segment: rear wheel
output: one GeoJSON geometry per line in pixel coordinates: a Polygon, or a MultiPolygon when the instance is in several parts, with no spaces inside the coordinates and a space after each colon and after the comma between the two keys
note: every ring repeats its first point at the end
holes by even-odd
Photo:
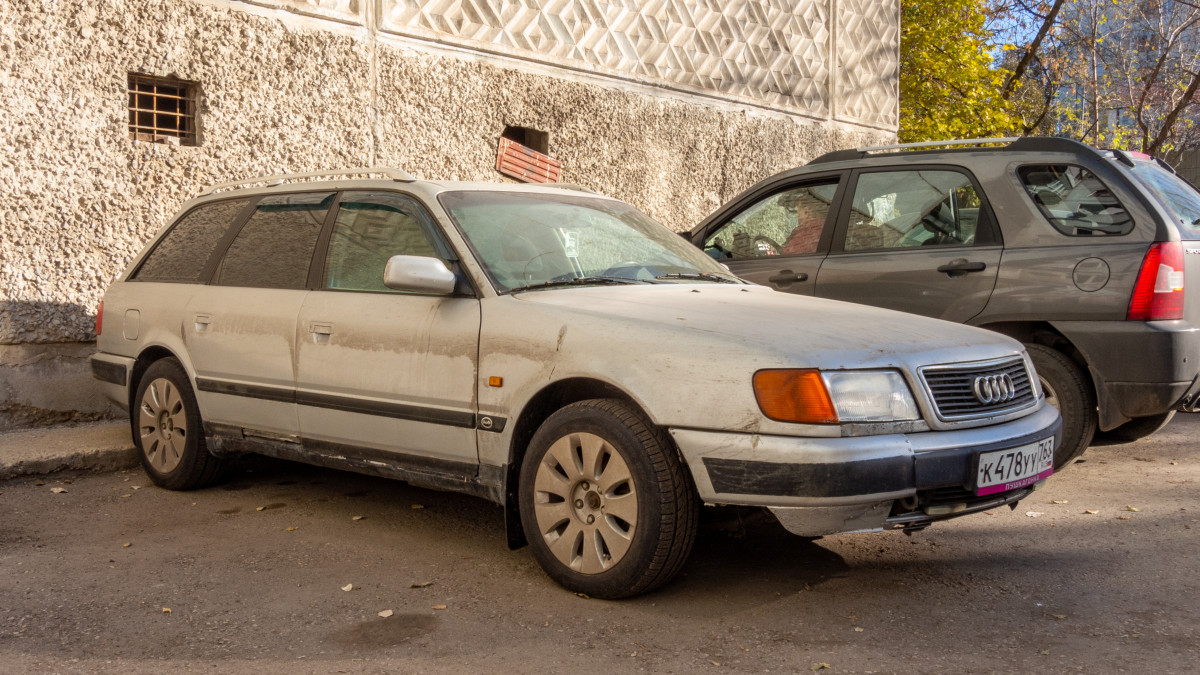
{"type": "Polygon", "coordinates": [[[1113,445],[1130,443],[1149,436],[1165,427],[1175,415],[1174,410],[1156,415],[1134,418],[1115,428],[1108,431],[1098,431],[1095,436],[1094,441],[1096,445],[1113,445]]]}
{"type": "Polygon", "coordinates": [[[218,479],[226,463],[209,453],[204,440],[201,416],[186,371],[175,358],[166,358],[153,363],[143,375],[135,396],[136,406],[130,411],[135,440],[143,467],[155,484],[171,490],[188,490],[206,486],[218,479]]]}
{"type": "Polygon", "coordinates": [[[696,532],[699,506],[695,490],[668,437],[629,406],[617,400],[599,399],[572,404],[551,415],[534,435],[521,466],[519,502],[522,525],[536,559],[550,577],[567,589],[599,598],[614,599],[641,594],[664,584],[678,572],[690,553],[696,532]]]}
{"type": "Polygon", "coordinates": [[[1082,368],[1066,355],[1052,348],[1038,344],[1027,344],[1026,348],[1033,362],[1048,403],[1058,409],[1062,418],[1062,440],[1055,452],[1054,467],[1057,471],[1081,456],[1091,443],[1098,421],[1095,396],[1091,382],[1082,368]]]}

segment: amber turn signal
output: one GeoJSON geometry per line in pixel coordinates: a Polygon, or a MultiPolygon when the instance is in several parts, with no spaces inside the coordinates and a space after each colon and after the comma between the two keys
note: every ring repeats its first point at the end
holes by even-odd
{"type": "Polygon", "coordinates": [[[757,402],[763,413],[771,420],[812,424],[835,424],[839,422],[836,410],[819,370],[789,370],[764,370],[756,372],[753,378],[753,385],[757,402]]]}

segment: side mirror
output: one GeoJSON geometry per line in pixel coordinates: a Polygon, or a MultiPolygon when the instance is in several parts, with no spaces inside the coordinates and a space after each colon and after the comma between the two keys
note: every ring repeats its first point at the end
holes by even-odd
{"type": "Polygon", "coordinates": [[[454,292],[457,280],[455,275],[442,260],[432,257],[397,255],[389,258],[384,273],[384,285],[390,289],[420,293],[442,295],[450,295],[454,292]]]}

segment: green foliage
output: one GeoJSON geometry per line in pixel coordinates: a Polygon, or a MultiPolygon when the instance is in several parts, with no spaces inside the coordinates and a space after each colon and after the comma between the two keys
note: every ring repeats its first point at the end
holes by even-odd
{"type": "Polygon", "coordinates": [[[1008,71],[994,67],[989,53],[991,36],[986,27],[985,0],[901,0],[900,84],[900,141],[905,142],[998,136],[1010,133],[1019,128],[1020,122],[1013,105],[999,94],[1008,71]]]}

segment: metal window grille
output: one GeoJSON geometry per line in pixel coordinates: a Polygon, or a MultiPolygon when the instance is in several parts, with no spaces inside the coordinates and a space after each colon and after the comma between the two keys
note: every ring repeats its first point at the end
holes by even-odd
{"type": "Polygon", "coordinates": [[[128,106],[130,139],[193,146],[197,144],[196,98],[197,84],[188,81],[134,74],[130,74],[128,80],[128,106]]]}

